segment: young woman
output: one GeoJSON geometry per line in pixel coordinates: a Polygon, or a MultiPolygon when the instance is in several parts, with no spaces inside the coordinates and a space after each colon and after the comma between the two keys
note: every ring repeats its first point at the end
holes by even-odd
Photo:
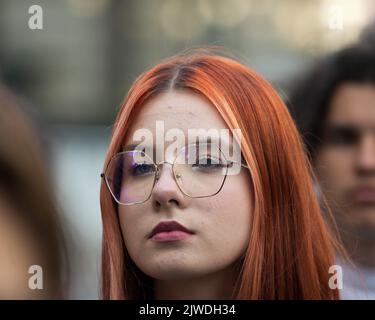
{"type": "MultiPolygon", "coordinates": [[[[102,278],[102,295],[104,299],[339,299],[339,291],[329,288],[329,267],[333,265],[336,243],[324,222],[313,187],[311,170],[296,128],[284,104],[270,84],[252,70],[235,60],[202,50],[196,50],[169,58],[143,74],[137,79],[125,99],[114,125],[112,138],[106,155],[101,190],[101,204],[103,225],[102,278]],[[221,136],[216,141],[205,141],[210,146],[202,151],[199,145],[185,141],[191,130],[241,132],[241,156],[238,161],[227,161],[226,146],[234,147],[232,141],[221,136]],[[161,132],[160,123],[165,131],[176,130],[184,137],[180,141],[187,142],[170,152],[169,147],[177,140],[154,138],[161,132]],[[144,144],[140,147],[140,133],[151,133],[151,146],[144,144]],[[230,173],[234,163],[240,164],[237,173],[230,173]]],[[[232,134],[233,140],[238,141],[238,135],[232,134]]]]}

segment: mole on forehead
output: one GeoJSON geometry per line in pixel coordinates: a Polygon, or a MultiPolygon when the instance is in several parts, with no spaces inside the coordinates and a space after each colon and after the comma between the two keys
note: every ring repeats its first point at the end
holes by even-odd
{"type": "MultiPolygon", "coordinates": [[[[176,118],[176,113],[171,113],[169,117],[169,115],[162,112],[157,111],[147,112],[148,113],[140,114],[134,123],[136,128],[151,127],[155,127],[157,121],[165,121],[165,124],[175,122],[175,127],[184,127],[192,121],[194,125],[192,128],[197,128],[197,123],[194,123],[195,120],[202,120],[202,123],[205,123],[204,118],[202,114],[195,113],[191,111],[187,111],[181,112],[176,118]]],[[[198,127],[202,127],[199,124],[198,127]]]]}
{"type": "MultiPolygon", "coordinates": [[[[167,104],[169,105],[164,105],[169,111],[173,109],[178,109],[174,111],[176,111],[192,116],[194,116],[198,114],[193,110],[196,109],[196,106],[190,105],[175,105],[167,104]]],[[[161,106],[155,107],[150,105],[143,111],[145,111],[144,113],[148,115],[155,115],[164,114],[165,110],[159,108],[163,106],[161,106]]],[[[141,113],[142,115],[142,110],[141,113]]]]}
{"type": "Polygon", "coordinates": [[[172,104],[174,105],[169,104],[167,105],[166,105],[169,110],[176,108],[182,109],[183,112],[184,110],[187,114],[192,115],[196,115],[190,110],[194,108],[194,106],[190,105],[183,104],[179,105],[172,104]]]}

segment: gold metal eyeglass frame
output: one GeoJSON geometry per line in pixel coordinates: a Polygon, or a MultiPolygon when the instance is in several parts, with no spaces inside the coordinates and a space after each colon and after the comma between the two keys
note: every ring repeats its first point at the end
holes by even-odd
{"type": "MultiPolygon", "coordinates": [[[[107,188],[113,198],[118,204],[126,206],[144,203],[149,200],[152,194],[155,184],[159,180],[161,172],[160,166],[166,164],[172,165],[172,171],[174,179],[180,191],[185,195],[191,198],[205,198],[214,196],[218,194],[222,189],[226,180],[227,176],[228,168],[233,166],[233,164],[240,162],[236,161],[230,161],[225,165],[226,171],[223,180],[219,189],[214,193],[209,195],[199,196],[193,196],[186,193],[180,185],[178,181],[181,177],[180,175],[175,172],[174,167],[179,154],[177,154],[173,162],[163,161],[156,163],[144,152],[139,150],[138,151],[151,160],[150,164],[153,164],[155,169],[153,182],[149,196],[145,200],[136,202],[126,203],[119,201],[111,189],[109,179],[105,173],[110,165],[114,158],[120,155],[130,153],[136,150],[127,150],[115,154],[108,163],[106,167],[105,172],[100,174],[100,176],[105,182],[107,188]]],[[[245,165],[241,161],[240,166],[249,169],[247,165],[245,165]]],[[[218,149],[222,154],[226,162],[227,161],[225,157],[220,148],[216,145],[218,149]]],[[[186,148],[191,144],[180,149],[179,153],[186,148]]]]}

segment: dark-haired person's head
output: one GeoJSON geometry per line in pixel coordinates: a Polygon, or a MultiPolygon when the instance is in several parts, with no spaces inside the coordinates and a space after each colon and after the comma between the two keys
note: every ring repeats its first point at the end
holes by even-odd
{"type": "Polygon", "coordinates": [[[48,174],[42,145],[34,125],[26,115],[22,107],[25,103],[20,103],[20,99],[11,92],[7,88],[0,84],[0,299],[54,299],[63,298],[65,294],[62,285],[65,256],[60,224],[55,203],[50,180],[48,174]]]}
{"type": "Polygon", "coordinates": [[[308,76],[298,82],[290,96],[289,106],[296,119],[305,140],[307,149],[312,159],[321,188],[327,199],[328,203],[335,215],[341,235],[348,251],[355,262],[364,267],[375,268],[375,46],[363,43],[342,50],[318,61],[308,76]]]}

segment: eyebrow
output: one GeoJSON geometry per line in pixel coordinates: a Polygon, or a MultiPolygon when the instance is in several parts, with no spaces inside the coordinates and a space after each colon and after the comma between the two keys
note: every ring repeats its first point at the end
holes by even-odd
{"type": "MultiPolygon", "coordinates": [[[[191,144],[195,144],[199,146],[200,144],[210,146],[211,144],[215,144],[218,146],[219,146],[220,151],[223,152],[223,147],[222,143],[224,143],[227,147],[231,148],[233,154],[233,144],[230,142],[228,145],[228,141],[220,139],[220,137],[218,141],[215,138],[213,142],[211,138],[207,141],[200,143],[199,144],[200,141],[198,140],[194,143],[191,144]]],[[[129,144],[123,147],[122,151],[133,151],[140,145],[136,143],[132,143],[134,144],[129,144]]],[[[242,151],[241,153],[241,163],[245,163],[245,159],[242,154],[242,151]]],[[[152,147],[150,146],[141,146],[143,147],[142,151],[146,151],[144,150],[148,148],[146,147],[152,147]]],[[[156,149],[155,148],[151,149],[155,152],[156,149]]]]}
{"type": "MultiPolygon", "coordinates": [[[[194,142],[190,144],[204,145],[208,145],[215,144],[220,147],[223,147],[223,145],[227,146],[232,147],[232,143],[229,143],[229,145],[228,145],[228,141],[220,139],[212,139],[210,138],[206,141],[201,141],[198,139],[194,142]]],[[[127,145],[122,148],[122,151],[133,151],[141,144],[137,143],[133,143],[127,145]]],[[[150,146],[142,145],[142,149],[153,148],[153,149],[157,146],[150,146]]]]}
{"type": "Polygon", "coordinates": [[[215,138],[210,137],[209,136],[207,140],[203,139],[202,141],[198,138],[200,137],[196,137],[196,140],[189,144],[208,145],[214,144],[220,147],[221,146],[232,146],[232,140],[228,141],[225,139],[221,139],[221,137],[218,138],[214,137],[215,138]]]}
{"type": "Polygon", "coordinates": [[[324,126],[324,129],[333,130],[342,129],[346,129],[357,130],[361,128],[359,127],[351,124],[343,123],[329,123],[324,126]]]}
{"type": "Polygon", "coordinates": [[[330,123],[326,124],[323,128],[323,132],[334,132],[340,130],[349,130],[353,132],[362,133],[365,131],[371,131],[375,132],[375,127],[369,126],[363,126],[355,124],[349,123],[340,123],[336,122],[338,123],[330,123]]]}

